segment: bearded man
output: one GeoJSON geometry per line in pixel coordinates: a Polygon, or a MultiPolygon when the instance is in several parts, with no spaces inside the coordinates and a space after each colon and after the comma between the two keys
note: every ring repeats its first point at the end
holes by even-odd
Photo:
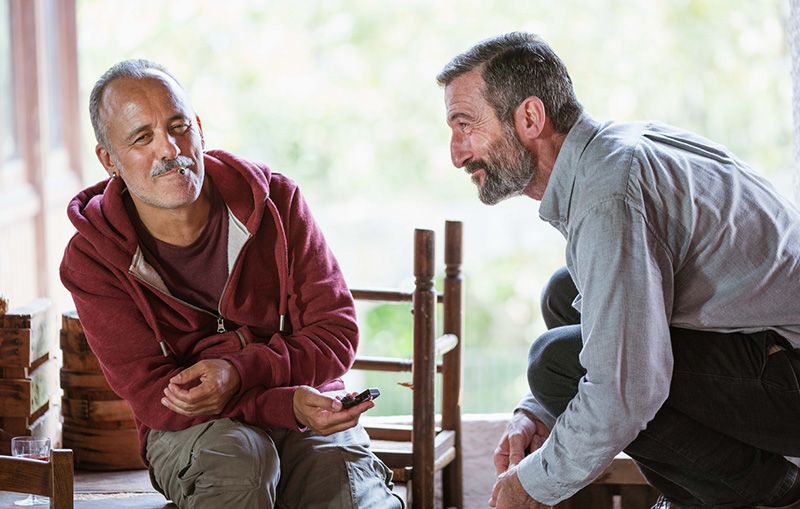
{"type": "Polygon", "coordinates": [[[597,477],[623,449],[636,461],[647,480],[663,494],[655,508],[800,507],[800,480],[797,467],[783,456],[800,456],[800,289],[800,212],[767,182],[722,146],[697,135],[659,123],[599,122],[586,113],[577,99],[565,64],[544,41],[531,33],[511,33],[480,42],[448,63],[437,78],[444,87],[452,163],[470,174],[484,203],[491,204],[519,194],[541,201],[538,214],[566,237],[566,268],[557,271],[543,292],[542,311],[548,329],[530,348],[528,377],[531,393],[519,404],[494,455],[498,478],[489,504],[498,508],[541,507],[563,501],[597,477]]]}

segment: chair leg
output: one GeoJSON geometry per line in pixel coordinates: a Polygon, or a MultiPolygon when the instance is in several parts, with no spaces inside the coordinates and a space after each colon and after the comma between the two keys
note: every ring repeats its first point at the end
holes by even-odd
{"type": "Polygon", "coordinates": [[[52,493],[51,508],[56,509],[73,509],[73,494],[74,490],[73,485],[74,480],[73,459],[73,450],[55,449],[51,453],[51,487],[52,493]]]}
{"type": "Polygon", "coordinates": [[[464,311],[461,265],[462,265],[462,222],[447,221],[445,227],[445,264],[443,333],[454,334],[458,339],[458,345],[452,350],[444,355],[442,378],[442,428],[455,431],[455,444],[456,455],[453,461],[442,470],[443,505],[445,509],[451,507],[464,508],[463,491],[463,476],[461,434],[462,359],[464,348],[464,311]]]}
{"type": "Polygon", "coordinates": [[[442,471],[442,485],[443,505],[444,509],[453,508],[463,509],[464,505],[463,492],[463,471],[461,453],[461,449],[459,448],[455,459],[446,467],[442,471]]]}
{"type": "Polygon", "coordinates": [[[415,234],[414,268],[415,280],[415,288],[413,298],[413,382],[414,386],[413,401],[413,424],[412,437],[414,482],[412,488],[413,508],[428,509],[434,507],[434,465],[435,409],[434,402],[435,386],[434,381],[436,368],[435,355],[436,292],[433,282],[435,272],[434,249],[434,233],[429,230],[416,229],[415,234]]]}

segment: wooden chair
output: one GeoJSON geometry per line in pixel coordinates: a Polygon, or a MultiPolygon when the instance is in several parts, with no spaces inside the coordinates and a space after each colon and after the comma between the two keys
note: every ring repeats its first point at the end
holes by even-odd
{"type": "Polygon", "coordinates": [[[38,495],[50,497],[50,508],[55,509],[73,509],[73,458],[72,451],[68,449],[52,449],[49,461],[45,461],[7,456],[0,456],[0,491],[8,491],[17,493],[38,495]]]}
{"type": "Polygon", "coordinates": [[[445,276],[442,296],[438,295],[434,287],[435,262],[434,255],[434,231],[417,229],[414,233],[414,265],[415,287],[413,292],[389,290],[374,290],[352,289],[355,300],[398,303],[407,302],[412,303],[413,341],[413,359],[358,357],[353,369],[407,372],[413,372],[412,426],[365,426],[372,441],[372,450],[393,470],[396,481],[410,484],[411,507],[429,509],[434,507],[434,485],[436,472],[442,471],[443,507],[463,508],[463,492],[461,440],[461,359],[463,349],[463,305],[461,267],[462,259],[462,223],[449,221],[445,225],[445,276]],[[442,375],[441,424],[437,428],[435,420],[435,376],[438,372],[442,375]],[[436,339],[436,303],[443,305],[442,334],[436,339]],[[437,355],[443,359],[437,363],[437,355]]]}

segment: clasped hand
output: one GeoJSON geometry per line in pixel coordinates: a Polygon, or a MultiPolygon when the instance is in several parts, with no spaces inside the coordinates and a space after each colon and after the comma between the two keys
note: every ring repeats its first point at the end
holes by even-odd
{"type": "Polygon", "coordinates": [[[498,477],[488,504],[499,509],[523,508],[532,509],[541,509],[549,507],[531,498],[524,489],[517,474],[518,463],[524,458],[526,449],[533,451],[541,447],[549,434],[549,430],[545,424],[539,420],[529,416],[524,412],[518,411],[513,416],[494,454],[494,461],[498,477]]]}
{"type": "Polygon", "coordinates": [[[293,408],[296,420],[302,425],[321,435],[325,436],[354,427],[358,422],[361,414],[375,405],[373,401],[366,401],[350,408],[344,409],[341,403],[337,398],[324,394],[309,386],[299,386],[296,390],[293,397],[293,408]]]}
{"type": "Polygon", "coordinates": [[[179,414],[191,417],[217,415],[221,413],[234,394],[238,391],[240,384],[240,377],[237,369],[229,361],[218,359],[207,359],[200,361],[171,378],[161,401],[164,406],[179,414]],[[182,387],[196,381],[200,382],[188,389],[182,387]]]}

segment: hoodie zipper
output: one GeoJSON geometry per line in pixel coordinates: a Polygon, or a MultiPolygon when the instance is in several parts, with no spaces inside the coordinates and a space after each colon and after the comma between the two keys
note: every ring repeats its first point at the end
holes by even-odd
{"type": "MultiPolygon", "coordinates": [[[[221,334],[226,332],[223,316],[221,310],[221,305],[230,281],[230,276],[234,271],[242,253],[253,236],[248,230],[247,237],[242,243],[241,247],[237,253],[228,276],[227,277],[220,296],[220,300],[218,304],[217,313],[218,311],[217,320],[217,332],[221,334]]],[[[240,335],[240,342],[242,339],[240,335]]]]}
{"type": "MultiPolygon", "coordinates": [[[[200,308],[178,298],[171,294],[165,292],[151,283],[142,278],[135,273],[129,270],[128,273],[136,279],[153,290],[174,300],[193,309],[216,318],[218,323],[218,332],[219,330],[219,324],[222,320],[222,317],[208,311],[202,308],[200,308]]],[[[164,357],[169,357],[169,350],[167,347],[166,341],[161,337],[157,337],[161,349],[164,357]]]]}
{"type": "Polygon", "coordinates": [[[139,281],[152,289],[178,302],[202,313],[206,314],[215,318],[217,322],[217,332],[222,333],[226,332],[224,325],[223,316],[215,314],[203,308],[194,305],[162,290],[133,272],[129,271],[130,274],[139,281]]]}
{"type": "MultiPolygon", "coordinates": [[[[165,292],[148,281],[142,278],[137,274],[129,270],[129,274],[144,284],[156,291],[171,298],[176,301],[200,312],[211,316],[215,318],[217,322],[217,333],[221,334],[227,332],[225,327],[224,318],[221,311],[221,305],[230,281],[230,276],[233,272],[233,270],[230,271],[222,290],[216,314],[185,301],[171,294],[165,292]]],[[[233,264],[234,269],[240,258],[241,253],[249,242],[253,235],[248,232],[248,236],[242,244],[241,248],[237,254],[233,264]]],[[[159,337],[160,346],[165,357],[169,356],[166,344],[164,340],[159,337]]],[[[244,343],[242,336],[237,332],[240,342],[244,343]]]]}

